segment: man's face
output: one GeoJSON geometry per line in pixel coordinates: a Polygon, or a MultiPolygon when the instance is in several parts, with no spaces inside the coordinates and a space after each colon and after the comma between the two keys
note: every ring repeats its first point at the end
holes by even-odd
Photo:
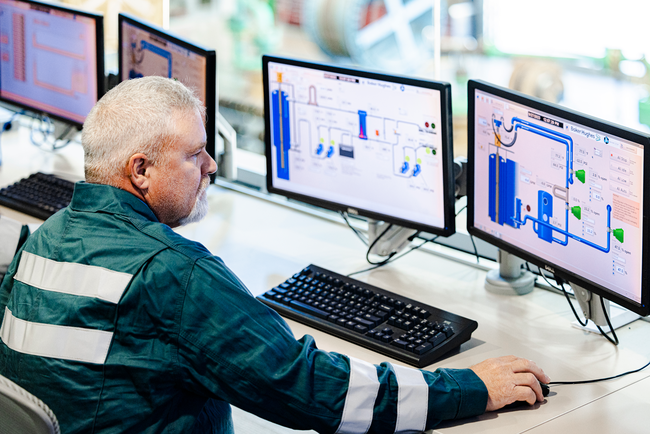
{"type": "Polygon", "coordinates": [[[148,203],[161,222],[173,227],[199,220],[207,213],[207,199],[205,190],[209,184],[209,174],[214,173],[217,167],[215,162],[207,153],[205,149],[206,141],[206,133],[200,113],[179,113],[177,120],[177,131],[180,138],[177,142],[171,145],[168,151],[156,165],[150,168],[151,182],[147,195],[148,203]]]}

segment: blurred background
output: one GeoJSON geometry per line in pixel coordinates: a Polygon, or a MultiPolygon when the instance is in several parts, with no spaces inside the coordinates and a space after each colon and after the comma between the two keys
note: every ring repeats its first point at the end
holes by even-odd
{"type": "Polygon", "coordinates": [[[650,126],[649,76],[650,40],[644,33],[646,17],[650,15],[650,2],[646,0],[546,0],[542,2],[529,0],[131,0],[65,0],[68,4],[105,13],[107,69],[117,69],[117,11],[130,12],[217,51],[219,110],[237,132],[237,146],[245,157],[238,164],[251,164],[263,171],[264,146],[263,97],[261,54],[273,54],[423,78],[443,80],[452,84],[455,157],[466,155],[467,144],[466,121],[466,83],[469,78],[479,78],[632,128],[648,132],[650,126]]]}

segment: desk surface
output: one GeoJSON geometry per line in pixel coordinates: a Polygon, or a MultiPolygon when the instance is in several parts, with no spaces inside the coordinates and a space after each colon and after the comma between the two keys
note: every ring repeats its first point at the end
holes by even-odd
{"type": "MultiPolygon", "coordinates": [[[[617,348],[598,335],[572,328],[573,315],[563,297],[537,288],[526,296],[501,296],[486,292],[484,288],[485,272],[453,261],[417,251],[392,264],[354,277],[361,280],[478,321],[479,326],[470,341],[462,345],[458,353],[427,368],[433,370],[439,367],[465,368],[490,357],[513,354],[534,360],[555,381],[571,381],[603,377],[642,367],[650,358],[650,323],[637,321],[617,331],[621,343],[617,348]]],[[[255,295],[261,294],[311,263],[345,274],[366,268],[365,247],[347,227],[253,197],[212,185],[209,190],[210,213],[204,220],[177,230],[185,236],[200,242],[226,262],[255,295]]],[[[591,432],[636,432],[650,424],[650,412],[644,410],[650,399],[645,391],[650,385],[650,371],[643,371],[615,380],[588,385],[554,386],[547,400],[534,406],[488,413],[480,417],[446,423],[434,430],[441,433],[591,432]]],[[[75,143],[54,154],[29,145],[28,133],[22,129],[2,134],[3,165],[0,169],[0,187],[39,170],[78,179],[83,176],[81,146],[75,143]]],[[[288,321],[295,335],[312,334],[320,348],[345,353],[370,362],[396,361],[292,321],[288,321]]],[[[35,220],[0,207],[0,213],[26,222],[35,220]]]]}

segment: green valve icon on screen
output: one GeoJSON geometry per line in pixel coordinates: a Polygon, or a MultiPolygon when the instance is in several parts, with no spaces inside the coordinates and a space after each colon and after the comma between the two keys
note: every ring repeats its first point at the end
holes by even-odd
{"type": "Polygon", "coordinates": [[[571,209],[572,214],[579,220],[581,219],[581,207],[579,206],[573,206],[571,209]]]}
{"type": "Polygon", "coordinates": [[[586,175],[585,170],[581,170],[583,169],[579,170],[578,170],[575,172],[576,178],[584,184],[585,183],[586,175]]]}
{"type": "Polygon", "coordinates": [[[612,232],[615,238],[621,243],[625,242],[624,241],[624,229],[620,228],[616,229],[615,228],[612,232]]]}

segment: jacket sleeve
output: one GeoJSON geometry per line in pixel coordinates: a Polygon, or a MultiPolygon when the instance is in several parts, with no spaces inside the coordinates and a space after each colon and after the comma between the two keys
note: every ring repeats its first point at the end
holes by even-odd
{"type": "Polygon", "coordinates": [[[322,433],[386,433],[430,429],[442,420],[483,414],[487,403],[487,391],[482,381],[470,370],[440,369],[432,373],[387,363],[375,365],[340,354],[319,350],[310,335],[296,340],[288,326],[275,312],[253,298],[244,286],[217,257],[198,260],[190,277],[182,309],[181,328],[179,332],[179,352],[185,387],[195,393],[223,400],[268,420],[295,429],[313,429],[322,433]]]}

